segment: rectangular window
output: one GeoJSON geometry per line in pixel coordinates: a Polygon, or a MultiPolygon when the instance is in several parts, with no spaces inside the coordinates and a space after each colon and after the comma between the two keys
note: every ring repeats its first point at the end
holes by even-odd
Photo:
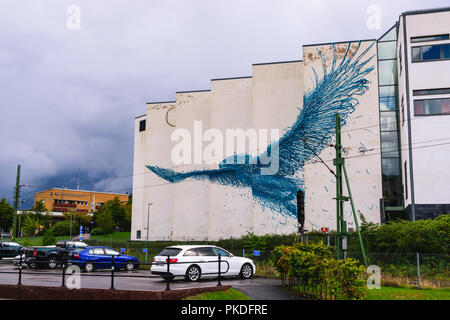
{"type": "Polygon", "coordinates": [[[391,131],[389,132],[381,132],[381,152],[382,158],[399,157],[398,136],[396,131],[391,131]]]}
{"type": "Polygon", "coordinates": [[[402,53],[401,55],[402,49],[400,44],[399,53],[398,51],[399,62],[400,66],[399,64],[400,69],[399,72],[399,76],[401,76],[402,72],[402,53]]]}
{"type": "Polygon", "coordinates": [[[380,112],[380,121],[381,131],[396,131],[397,129],[397,123],[396,114],[395,110],[390,112],[380,112]]]}
{"type": "Polygon", "coordinates": [[[141,239],[141,230],[137,230],[136,233],[136,239],[141,239]]]}
{"type": "Polygon", "coordinates": [[[405,198],[407,201],[408,197],[408,193],[407,176],[407,163],[405,160],[404,165],[404,169],[405,183],[404,181],[405,185],[405,198]]]}
{"type": "Polygon", "coordinates": [[[437,45],[421,46],[416,47],[412,47],[412,62],[431,61],[450,59],[450,44],[441,44],[437,45]]]}
{"type": "Polygon", "coordinates": [[[382,173],[383,177],[393,177],[400,176],[400,167],[399,158],[382,158],[382,173]]]}
{"type": "Polygon", "coordinates": [[[397,102],[398,90],[397,86],[380,86],[379,89],[380,111],[392,111],[397,109],[397,102]]]}
{"type": "Polygon", "coordinates": [[[146,129],[146,120],[141,120],[139,123],[139,132],[145,131],[146,129]]]}
{"type": "Polygon", "coordinates": [[[449,38],[449,34],[444,34],[446,35],[441,35],[425,36],[415,37],[411,37],[411,43],[424,42],[431,41],[448,40],[449,38]]]}
{"type": "Polygon", "coordinates": [[[414,103],[414,112],[415,116],[438,115],[450,114],[450,98],[446,98],[444,99],[437,99],[415,100],[414,103]]]}
{"type": "Polygon", "coordinates": [[[383,174],[382,186],[383,188],[383,198],[385,206],[402,206],[402,180],[400,176],[387,177],[383,174]]]}
{"type": "Polygon", "coordinates": [[[380,86],[387,85],[396,85],[397,83],[397,61],[395,60],[383,60],[378,62],[379,68],[379,84],[380,86]]]}
{"type": "Polygon", "coordinates": [[[416,96],[431,95],[446,94],[450,94],[450,88],[444,88],[440,89],[431,89],[417,90],[413,90],[413,95],[416,96]]]}
{"type": "Polygon", "coordinates": [[[396,55],[396,41],[391,41],[393,42],[379,42],[378,45],[378,59],[381,60],[390,59],[394,59],[396,58],[395,53],[396,55]]]}

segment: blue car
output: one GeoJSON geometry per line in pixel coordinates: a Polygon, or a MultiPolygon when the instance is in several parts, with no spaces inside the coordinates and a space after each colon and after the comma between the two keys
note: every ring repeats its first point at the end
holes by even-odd
{"type": "Polygon", "coordinates": [[[135,257],[124,255],[113,249],[108,247],[95,246],[97,247],[88,247],[85,249],[77,250],[71,253],[67,262],[72,265],[76,265],[83,269],[87,272],[91,272],[95,269],[110,269],[112,266],[112,257],[114,257],[114,265],[115,269],[119,269],[123,268],[128,271],[132,271],[139,266],[139,260],[135,257]]]}

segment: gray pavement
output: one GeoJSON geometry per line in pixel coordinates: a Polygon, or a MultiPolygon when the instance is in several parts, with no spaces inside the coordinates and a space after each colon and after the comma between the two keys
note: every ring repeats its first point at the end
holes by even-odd
{"type": "MultiPolygon", "coordinates": [[[[243,280],[239,278],[226,278],[221,281],[223,285],[230,285],[255,300],[286,300],[299,299],[288,292],[281,288],[279,280],[256,277],[248,280],[243,280]]],[[[164,290],[166,287],[166,283],[162,278],[151,275],[150,271],[146,270],[137,270],[130,272],[121,270],[115,272],[114,287],[119,290],[164,290]],[[142,276],[154,276],[151,278],[146,278],[142,276]]],[[[22,274],[22,284],[34,286],[50,286],[54,287],[62,285],[62,268],[52,270],[44,269],[30,269],[24,268],[22,274]]],[[[109,289],[111,285],[111,272],[108,270],[97,270],[90,273],[81,272],[81,288],[92,288],[109,289]]],[[[3,261],[0,265],[0,284],[7,284],[14,285],[18,283],[18,269],[11,264],[3,261]],[[1,273],[6,271],[12,273],[1,273]]],[[[182,278],[176,278],[170,284],[170,289],[180,289],[185,288],[217,286],[217,280],[213,278],[203,279],[195,283],[186,281],[182,278]]],[[[68,280],[70,275],[66,274],[66,280],[68,280]]]]}

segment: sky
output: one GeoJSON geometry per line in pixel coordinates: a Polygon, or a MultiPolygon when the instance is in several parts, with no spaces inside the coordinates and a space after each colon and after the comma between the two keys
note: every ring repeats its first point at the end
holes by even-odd
{"type": "Polygon", "coordinates": [[[126,193],[132,190],[134,118],[145,113],[145,102],[174,100],[176,91],[210,89],[210,79],[251,75],[251,64],[258,63],[302,59],[301,45],[363,39],[376,39],[396,23],[400,14],[406,11],[449,6],[449,1],[437,0],[422,1],[412,0],[381,1],[349,0],[317,0],[313,1],[287,0],[177,0],[166,1],[139,0],[0,0],[0,198],[5,197],[11,204],[16,178],[17,165],[21,164],[22,203],[22,209],[27,209],[32,205],[34,192],[51,187],[76,188],[79,176],[80,189],[126,193]]]}

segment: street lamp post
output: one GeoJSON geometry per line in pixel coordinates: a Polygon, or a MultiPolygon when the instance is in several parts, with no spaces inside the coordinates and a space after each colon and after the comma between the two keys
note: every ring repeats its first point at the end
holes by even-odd
{"type": "Polygon", "coordinates": [[[146,250],[145,263],[147,263],[148,249],[148,243],[149,227],[149,220],[150,206],[154,203],[148,203],[148,208],[147,223],[146,240],[146,250]]]}
{"type": "Polygon", "coordinates": [[[72,240],[72,216],[73,212],[71,209],[70,214],[70,240],[72,240]]]}

